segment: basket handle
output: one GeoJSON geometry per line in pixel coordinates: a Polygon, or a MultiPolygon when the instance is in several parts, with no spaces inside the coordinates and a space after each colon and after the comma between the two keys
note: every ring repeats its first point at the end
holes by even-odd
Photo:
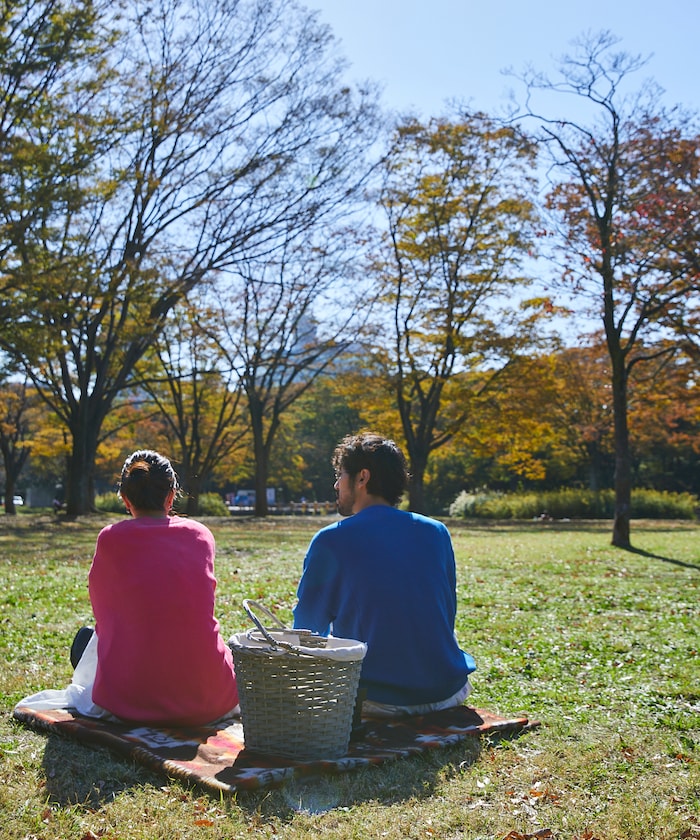
{"type": "MultiPolygon", "coordinates": [[[[275,649],[282,648],[298,655],[305,655],[295,645],[280,639],[275,639],[253,611],[253,607],[268,616],[280,629],[285,631],[289,629],[273,614],[263,605],[253,599],[243,599],[243,606],[249,617],[268,643],[275,649]]],[[[307,630],[298,630],[301,643],[313,647],[326,647],[326,639],[316,635],[307,630]]]]}
{"type": "Polygon", "coordinates": [[[252,608],[254,608],[267,615],[280,629],[284,630],[288,629],[275,615],[263,605],[252,599],[243,599],[243,606],[249,617],[266,639],[272,646],[277,647],[279,643],[271,635],[255,613],[252,608]]]}

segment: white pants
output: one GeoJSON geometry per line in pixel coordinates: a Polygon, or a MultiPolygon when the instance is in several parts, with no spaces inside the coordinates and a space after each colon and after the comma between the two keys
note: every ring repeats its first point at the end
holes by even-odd
{"type": "Polygon", "coordinates": [[[374,702],[366,699],[362,705],[362,716],[373,717],[393,718],[408,715],[426,714],[430,712],[443,710],[461,705],[468,696],[472,688],[468,679],[464,686],[453,695],[447,699],[433,703],[410,706],[401,706],[374,702]]]}
{"type": "Polygon", "coordinates": [[[17,706],[37,711],[55,709],[75,709],[84,716],[117,720],[109,711],[92,702],[92,689],[94,682],[97,664],[97,636],[93,633],[74,671],[71,683],[66,689],[49,689],[41,691],[20,701],[17,706]]]}

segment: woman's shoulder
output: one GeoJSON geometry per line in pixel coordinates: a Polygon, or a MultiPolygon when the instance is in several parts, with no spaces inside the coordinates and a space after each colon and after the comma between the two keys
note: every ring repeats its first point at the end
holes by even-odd
{"type": "Polygon", "coordinates": [[[208,526],[197,520],[177,515],[172,515],[167,520],[168,529],[176,529],[178,533],[186,532],[201,539],[213,542],[214,538],[213,534],[208,526]]]}
{"type": "Polygon", "coordinates": [[[97,538],[100,540],[106,539],[125,531],[128,530],[133,521],[130,519],[122,519],[105,525],[100,531],[97,538]]]}
{"type": "Polygon", "coordinates": [[[139,533],[145,530],[176,529],[180,532],[186,531],[208,537],[213,538],[212,533],[208,527],[199,521],[176,515],[168,517],[151,517],[145,516],[133,518],[127,518],[109,524],[101,529],[98,539],[118,538],[133,533],[139,533]]]}
{"type": "Polygon", "coordinates": [[[171,527],[175,527],[211,533],[210,529],[203,523],[198,520],[175,514],[173,514],[167,518],[167,522],[171,527]]]}

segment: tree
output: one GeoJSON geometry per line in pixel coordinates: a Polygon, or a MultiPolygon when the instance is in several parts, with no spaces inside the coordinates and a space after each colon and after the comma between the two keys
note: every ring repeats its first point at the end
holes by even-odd
{"type": "MultiPolygon", "coordinates": [[[[487,391],[473,405],[469,423],[464,425],[431,461],[427,477],[427,492],[445,507],[463,490],[475,492],[482,487],[505,490],[586,487],[596,492],[614,486],[614,443],[609,354],[603,337],[597,334],[590,344],[578,347],[556,346],[549,352],[525,355],[503,371],[498,388],[487,391]]],[[[629,417],[632,440],[632,470],[636,485],[670,491],[697,492],[698,451],[699,392],[695,382],[696,367],[687,357],[658,355],[658,365],[635,366],[629,384],[629,417]]]]}
{"type": "MultiPolygon", "coordinates": [[[[0,258],[21,257],[21,245],[32,246],[29,231],[47,224],[55,210],[77,200],[74,177],[89,160],[89,147],[83,146],[89,115],[80,115],[77,110],[86,105],[97,80],[103,77],[105,47],[110,43],[111,35],[107,30],[97,37],[98,19],[105,5],[88,0],[66,3],[61,0],[7,0],[0,11],[0,188],[0,215],[3,225],[0,243],[0,258]]],[[[7,293],[15,290],[12,272],[2,275],[2,290],[7,293]]],[[[13,325],[5,316],[2,322],[5,330],[13,325]]],[[[3,305],[2,316],[9,314],[3,305]]]]}
{"type": "Polygon", "coordinates": [[[607,486],[612,434],[607,355],[600,343],[578,347],[555,346],[547,351],[520,357],[503,372],[498,388],[485,393],[472,412],[473,420],[460,431],[456,438],[480,472],[478,483],[472,481],[471,487],[486,484],[490,487],[514,489],[521,484],[545,488],[587,484],[593,491],[607,486]]]}
{"type": "Polygon", "coordinates": [[[14,499],[18,478],[28,459],[31,449],[31,434],[30,429],[32,402],[32,395],[26,380],[22,381],[6,381],[0,384],[0,452],[2,456],[5,476],[4,504],[6,515],[16,515],[14,499]]]}
{"type": "Polygon", "coordinates": [[[370,298],[357,274],[355,233],[342,227],[326,227],[301,235],[290,235],[284,247],[266,259],[253,261],[234,278],[227,278],[221,301],[222,321],[225,325],[220,344],[232,369],[237,369],[246,398],[253,449],[254,465],[255,515],[264,517],[268,511],[267,490],[273,448],[284,414],[313,384],[353,342],[371,308],[370,298]]]}
{"type": "Polygon", "coordinates": [[[227,369],[217,344],[208,337],[213,317],[213,312],[197,300],[190,300],[177,307],[175,314],[155,343],[152,353],[154,360],[144,368],[141,385],[159,411],[165,435],[171,442],[171,454],[187,497],[185,514],[192,516],[199,512],[199,498],[210,477],[240,444],[249,429],[240,410],[241,394],[236,373],[227,369]]]}
{"type": "Polygon", "coordinates": [[[461,382],[453,375],[481,364],[490,368],[492,381],[520,342],[526,320],[510,304],[525,282],[518,269],[529,247],[533,220],[532,181],[528,173],[534,163],[534,147],[516,130],[498,125],[486,115],[462,113],[455,120],[435,119],[424,125],[411,118],[398,125],[385,164],[385,181],[379,202],[388,220],[384,246],[373,267],[383,289],[389,314],[380,329],[392,336],[384,361],[393,387],[411,468],[410,507],[421,512],[424,508],[424,477],[430,453],[447,443],[468,417],[468,398],[457,393],[461,382]],[[448,386],[452,392],[447,402],[444,395],[448,386]],[[455,410],[445,411],[445,403],[455,410]]]}
{"type": "MultiPolygon", "coordinates": [[[[281,461],[291,463],[295,457],[299,460],[298,471],[303,481],[297,492],[308,500],[325,502],[334,498],[333,485],[334,481],[331,462],[333,452],[340,440],[360,427],[359,407],[361,400],[355,400],[347,381],[354,378],[350,369],[353,360],[341,355],[327,373],[317,378],[312,387],[299,398],[286,414],[281,430],[289,442],[288,448],[283,451],[277,445],[273,458],[273,469],[276,475],[281,461]]],[[[367,388],[369,378],[366,374],[362,379],[362,402],[373,402],[373,397],[367,388]]]]}
{"type": "Polygon", "coordinates": [[[697,382],[697,362],[685,354],[678,353],[671,357],[662,357],[661,365],[648,365],[636,368],[634,377],[631,383],[629,411],[633,443],[633,471],[635,482],[642,486],[668,491],[700,494],[700,389],[697,382]]]}
{"type": "MultiPolygon", "coordinates": [[[[15,327],[0,336],[0,345],[24,368],[41,395],[69,429],[72,444],[67,481],[67,512],[72,515],[90,510],[94,493],[94,462],[102,426],[118,395],[133,385],[133,369],[155,341],[175,305],[211,274],[270,253],[294,230],[304,230],[361,188],[366,172],[363,150],[370,143],[375,124],[374,93],[346,87],[329,30],[290,0],[170,0],[143,8],[134,0],[118,13],[96,5],[93,30],[81,34],[86,46],[77,60],[72,52],[60,57],[59,71],[46,84],[42,107],[24,115],[24,138],[40,137],[32,146],[49,152],[52,169],[49,178],[30,155],[15,153],[11,164],[20,173],[8,188],[4,208],[13,237],[2,267],[8,291],[4,313],[15,327]],[[97,73],[87,59],[89,51],[103,47],[97,73]],[[46,203],[37,200],[48,179],[51,189],[46,203]],[[99,37],[114,29],[105,45],[99,37]]],[[[6,64],[0,82],[7,92],[13,82],[12,67],[6,64]]]]}
{"type": "Polygon", "coordinates": [[[579,40],[575,53],[562,59],[559,82],[531,73],[524,77],[529,93],[527,116],[537,120],[540,143],[549,150],[553,166],[548,206],[558,220],[557,241],[564,254],[562,276],[567,292],[573,293],[581,309],[585,307],[602,320],[609,357],[615,445],[615,510],[612,545],[630,548],[630,504],[632,484],[632,467],[628,411],[628,382],[634,366],[675,351],[674,345],[661,344],[666,316],[697,304],[699,286],[697,261],[689,260],[685,249],[677,246],[696,241],[700,194],[698,187],[698,138],[689,119],[677,110],[667,111],[660,106],[658,89],[649,83],[634,95],[623,95],[628,76],[644,66],[641,58],[612,51],[617,41],[609,32],[579,40]],[[537,92],[567,94],[587,104],[597,118],[590,123],[541,115],[533,103],[537,92]]]}

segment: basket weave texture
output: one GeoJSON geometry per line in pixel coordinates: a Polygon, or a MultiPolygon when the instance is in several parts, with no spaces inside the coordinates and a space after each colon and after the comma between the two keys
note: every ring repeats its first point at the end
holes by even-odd
{"type": "Polygon", "coordinates": [[[289,630],[265,607],[247,598],[242,605],[258,630],[232,636],[229,643],[234,658],[245,744],[246,748],[302,761],[340,758],[347,753],[362,664],[367,648],[363,642],[335,637],[321,637],[304,630],[289,630]],[[255,611],[265,613],[280,629],[265,628],[255,611]]]}
{"type": "Polygon", "coordinates": [[[235,637],[230,642],[234,658],[245,743],[246,748],[303,761],[340,758],[347,753],[362,663],[362,659],[342,661],[317,656],[252,647],[237,643],[235,637]]]}

